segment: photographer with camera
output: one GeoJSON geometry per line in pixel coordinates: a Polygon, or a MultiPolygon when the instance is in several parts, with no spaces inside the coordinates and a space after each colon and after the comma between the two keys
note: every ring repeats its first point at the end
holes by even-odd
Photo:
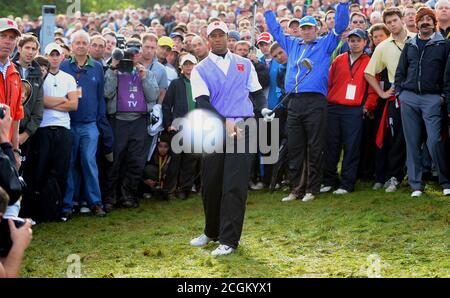
{"type": "Polygon", "coordinates": [[[159,89],[155,75],[138,62],[141,58],[141,45],[138,40],[129,40],[127,44],[129,47],[122,53],[113,53],[113,58],[110,69],[105,73],[105,94],[107,105],[107,114],[113,130],[115,140],[114,149],[114,161],[107,179],[107,192],[104,200],[105,210],[110,211],[115,207],[118,201],[116,191],[119,184],[121,194],[119,201],[123,207],[134,208],[139,206],[138,193],[138,188],[142,175],[150,145],[151,137],[146,133],[149,120],[149,113],[159,98],[159,89]],[[121,168],[125,171],[121,173],[121,168]],[[122,164],[126,161],[126,165],[122,164]]]}
{"type": "Polygon", "coordinates": [[[9,219],[3,218],[4,213],[9,201],[9,196],[0,186],[0,239],[2,239],[0,250],[0,252],[8,252],[4,255],[0,254],[0,278],[15,278],[19,276],[21,265],[25,250],[27,249],[32,239],[31,221],[18,219],[9,219]],[[2,247],[7,243],[9,247],[2,247]]]}
{"type": "Polygon", "coordinates": [[[9,138],[12,120],[9,106],[5,105],[0,105],[1,114],[0,121],[0,278],[9,277],[18,277],[24,252],[29,245],[32,238],[31,222],[19,219],[9,219],[7,220],[3,217],[8,207],[14,205],[20,198],[22,189],[15,166],[15,158],[9,138]],[[11,197],[8,194],[10,191],[11,197]]]}

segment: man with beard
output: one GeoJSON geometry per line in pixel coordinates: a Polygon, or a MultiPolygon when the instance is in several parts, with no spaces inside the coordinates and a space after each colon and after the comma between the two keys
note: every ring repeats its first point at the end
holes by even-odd
{"type": "Polygon", "coordinates": [[[421,135],[422,128],[421,124],[424,120],[427,134],[426,144],[434,162],[438,173],[439,183],[442,187],[444,196],[450,196],[450,184],[449,173],[446,162],[446,154],[441,134],[442,122],[441,107],[443,102],[444,74],[447,59],[450,52],[450,42],[436,31],[437,22],[434,10],[424,7],[416,13],[416,25],[420,33],[406,43],[401,55],[395,78],[395,91],[402,104],[401,115],[406,144],[408,181],[413,191],[410,197],[420,197],[425,189],[422,180],[421,149],[422,140],[421,135]]]}

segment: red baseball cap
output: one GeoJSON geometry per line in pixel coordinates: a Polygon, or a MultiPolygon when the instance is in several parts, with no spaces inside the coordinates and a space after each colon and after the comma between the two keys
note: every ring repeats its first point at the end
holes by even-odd
{"type": "Polygon", "coordinates": [[[260,42],[264,42],[268,44],[269,44],[273,42],[273,38],[271,34],[267,32],[264,32],[260,34],[257,41],[257,46],[260,42]]]}

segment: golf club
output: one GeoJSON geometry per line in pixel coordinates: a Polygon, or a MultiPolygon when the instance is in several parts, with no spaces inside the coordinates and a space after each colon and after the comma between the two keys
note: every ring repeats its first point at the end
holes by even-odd
{"type": "Polygon", "coordinates": [[[251,49],[253,49],[255,46],[255,40],[256,22],[256,14],[258,2],[258,0],[255,0],[253,4],[253,18],[251,34],[251,42],[250,40],[251,45],[251,49]]]}
{"type": "Polygon", "coordinates": [[[289,97],[302,81],[309,75],[312,70],[313,67],[311,59],[305,58],[300,62],[307,68],[307,71],[303,76],[297,83],[280,101],[273,109],[269,116],[273,115],[277,109],[279,109],[289,97]]]}

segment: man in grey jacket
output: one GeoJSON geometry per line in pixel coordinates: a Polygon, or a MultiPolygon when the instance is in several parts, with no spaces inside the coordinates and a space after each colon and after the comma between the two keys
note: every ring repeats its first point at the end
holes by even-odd
{"type": "Polygon", "coordinates": [[[138,64],[140,57],[140,49],[133,47],[127,49],[125,53],[125,59],[120,62],[113,59],[111,66],[105,73],[105,93],[107,109],[107,114],[113,130],[115,140],[114,147],[114,161],[107,179],[107,189],[104,204],[106,211],[110,211],[117,205],[117,197],[116,190],[120,189],[119,201],[123,207],[134,208],[140,206],[137,194],[139,181],[140,181],[151,141],[150,137],[147,132],[147,128],[149,120],[148,116],[159,96],[159,88],[154,73],[146,69],[142,64],[138,64]],[[127,60],[133,60],[133,68],[127,70],[125,66],[127,60]]]}

